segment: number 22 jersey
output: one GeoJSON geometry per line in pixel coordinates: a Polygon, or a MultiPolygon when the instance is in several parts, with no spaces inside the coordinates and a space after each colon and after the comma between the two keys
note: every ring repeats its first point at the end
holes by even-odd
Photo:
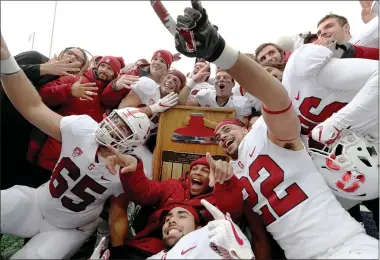
{"type": "Polygon", "coordinates": [[[112,195],[117,196],[124,192],[120,180],[119,175],[113,175],[106,169],[104,161],[97,157],[97,153],[99,145],[94,137],[94,132],[99,124],[87,115],[62,117],[60,124],[62,141],[62,148],[59,160],[53,171],[50,181],[44,184],[37,189],[38,193],[38,203],[42,214],[49,223],[58,227],[65,228],[77,228],[88,224],[96,220],[102,211],[105,201],[112,195]]]}
{"type": "Polygon", "coordinates": [[[361,225],[352,218],[340,205],[315,167],[312,160],[306,150],[295,151],[282,148],[274,144],[267,136],[267,126],[261,116],[241,143],[238,151],[239,155],[238,159],[230,162],[236,175],[242,183],[245,205],[260,215],[267,229],[285,252],[287,259],[311,258],[341,243],[359,233],[365,232],[361,225]]]}

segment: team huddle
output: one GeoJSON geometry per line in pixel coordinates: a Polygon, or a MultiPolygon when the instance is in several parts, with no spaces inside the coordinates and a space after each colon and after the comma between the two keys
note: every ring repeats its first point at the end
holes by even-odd
{"type": "MultiPolygon", "coordinates": [[[[151,86],[148,78],[139,81],[132,90],[142,103],[148,103],[151,98],[158,102],[148,108],[135,108],[135,103],[125,98],[123,108],[114,110],[99,123],[87,115],[60,116],[48,108],[9,52],[5,41],[1,37],[1,82],[7,95],[17,110],[30,122],[51,137],[62,143],[61,153],[50,180],[36,189],[17,185],[1,191],[1,233],[31,239],[11,258],[16,259],[66,259],[74,255],[99,225],[99,217],[107,200],[111,197],[111,205],[124,196],[136,203],[156,206],[153,223],[163,246],[153,246],[153,239],[146,248],[142,241],[151,237],[153,228],[145,227],[129,245],[150,252],[148,259],[267,259],[261,239],[266,231],[270,233],[289,259],[378,259],[378,240],[367,235],[362,225],[349,215],[342,201],[360,201],[378,198],[378,177],[379,173],[378,150],[378,94],[378,61],[362,59],[341,59],[340,47],[333,41],[327,46],[306,43],[294,51],[287,62],[281,82],[255,61],[228,45],[211,22],[199,1],[192,1],[192,5],[177,20],[178,31],[175,35],[175,47],[184,56],[201,58],[213,63],[223,71],[217,76],[223,78],[231,76],[251,99],[237,96],[228,100],[232,107],[237,107],[236,118],[220,121],[213,132],[220,148],[231,158],[229,163],[213,159],[209,153],[191,164],[189,173],[182,181],[189,186],[189,197],[166,196],[157,193],[177,194],[162,183],[151,181],[145,176],[149,162],[137,150],[144,145],[152,130],[158,126],[151,121],[152,114],[164,112],[180,99],[169,83],[165,86],[168,94],[160,100],[161,90],[151,86]],[[245,103],[261,104],[262,115],[248,129],[243,121],[250,112],[245,103]],[[252,236],[249,240],[239,225],[241,218],[245,219],[252,236]],[[355,72],[347,73],[354,66],[355,72]]],[[[204,89],[189,88],[190,102],[194,106],[216,101],[215,93],[204,89]]],[[[115,251],[102,252],[103,239],[90,258],[120,259],[115,251]]],[[[173,190],[182,189],[182,184],[171,180],[173,190]]],[[[174,81],[173,74],[167,76],[167,82],[174,81]]]]}

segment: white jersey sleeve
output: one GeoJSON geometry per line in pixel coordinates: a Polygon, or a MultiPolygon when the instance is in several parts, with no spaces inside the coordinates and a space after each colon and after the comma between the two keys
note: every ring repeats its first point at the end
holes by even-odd
{"type": "Polygon", "coordinates": [[[316,76],[324,65],[329,62],[333,55],[333,53],[331,50],[324,46],[312,44],[305,44],[297,49],[295,52],[293,52],[288,61],[284,71],[284,76],[291,74],[298,76],[306,77],[310,77],[311,75],[316,76]],[[291,64],[291,66],[287,65],[291,64]]]}
{"type": "Polygon", "coordinates": [[[195,96],[195,98],[199,103],[201,107],[213,107],[215,108],[219,107],[216,102],[216,91],[211,89],[202,89],[204,90],[200,90],[195,96]]]}
{"type": "Polygon", "coordinates": [[[235,108],[236,112],[236,118],[240,119],[240,120],[245,117],[250,115],[252,112],[252,107],[250,102],[247,97],[241,96],[232,96],[230,99],[232,103],[232,106],[235,108]]]}
{"type": "Polygon", "coordinates": [[[137,83],[131,86],[134,91],[139,97],[142,103],[146,104],[142,101],[145,100],[146,96],[151,96],[155,95],[159,86],[155,81],[147,77],[141,77],[137,83]]]}

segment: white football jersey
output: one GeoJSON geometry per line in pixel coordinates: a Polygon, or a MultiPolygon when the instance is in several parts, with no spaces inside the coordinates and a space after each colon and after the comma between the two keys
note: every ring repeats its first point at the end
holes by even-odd
{"type": "Polygon", "coordinates": [[[261,116],[253,126],[251,130],[245,137],[239,147],[239,159],[230,162],[236,175],[243,184],[243,197],[247,206],[260,215],[267,229],[285,252],[287,259],[309,259],[341,243],[357,234],[365,232],[362,226],[351,217],[341,206],[315,167],[313,162],[306,150],[295,151],[282,148],[274,144],[267,136],[267,126],[261,116]]]}
{"type": "MultiPolygon", "coordinates": [[[[210,241],[208,237],[208,227],[206,226],[190,233],[183,237],[178,241],[174,247],[167,252],[162,251],[157,254],[152,256],[146,259],[224,259],[215,252],[210,246],[210,241]]],[[[243,247],[251,248],[249,241],[243,238],[243,247]]]]}
{"type": "Polygon", "coordinates": [[[246,97],[240,96],[241,97],[231,95],[231,96],[227,102],[224,106],[219,105],[216,101],[216,91],[214,90],[200,90],[195,97],[196,99],[199,103],[201,107],[222,108],[234,108],[236,111],[236,118],[241,119],[246,116],[249,116],[251,113],[251,106],[249,101],[246,97]]]}
{"type": "MultiPolygon", "coordinates": [[[[153,80],[147,77],[141,77],[137,83],[131,86],[134,91],[139,97],[142,105],[150,106],[158,102],[161,97],[160,90],[160,86],[153,80]]],[[[150,117],[151,125],[151,134],[156,133],[158,125],[159,115],[160,114],[154,114],[150,117]]]]}
{"type": "Polygon", "coordinates": [[[313,130],[316,125],[323,122],[333,114],[337,112],[353,99],[354,96],[358,93],[359,89],[348,88],[344,90],[326,88],[317,81],[318,74],[324,65],[331,59],[333,54],[331,50],[322,46],[311,44],[307,44],[298,48],[290,57],[285,68],[282,82],[288,93],[299,116],[302,128],[301,134],[307,135],[313,130]]]}
{"type": "Polygon", "coordinates": [[[50,224],[63,228],[77,228],[88,224],[96,220],[102,212],[105,201],[112,195],[117,196],[124,192],[120,180],[119,175],[112,175],[106,168],[105,161],[98,161],[97,151],[99,146],[94,137],[94,132],[99,124],[87,115],[81,115],[79,116],[68,116],[62,118],[60,124],[62,140],[62,147],[60,157],[53,171],[50,181],[44,184],[37,189],[38,195],[38,203],[43,216],[50,224]]]}
{"type": "Polygon", "coordinates": [[[257,111],[261,110],[262,102],[258,99],[250,94],[251,93],[245,92],[243,96],[243,92],[241,86],[237,86],[239,87],[235,88],[233,92],[234,96],[242,96],[246,97],[249,101],[252,108],[253,106],[256,110],[257,111]]]}

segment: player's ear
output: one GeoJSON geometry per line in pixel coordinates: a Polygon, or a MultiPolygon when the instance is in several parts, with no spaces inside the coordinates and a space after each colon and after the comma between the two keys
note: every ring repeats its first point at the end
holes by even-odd
{"type": "Polygon", "coordinates": [[[350,32],[350,26],[348,23],[343,26],[344,31],[349,32],[350,32]]]}

